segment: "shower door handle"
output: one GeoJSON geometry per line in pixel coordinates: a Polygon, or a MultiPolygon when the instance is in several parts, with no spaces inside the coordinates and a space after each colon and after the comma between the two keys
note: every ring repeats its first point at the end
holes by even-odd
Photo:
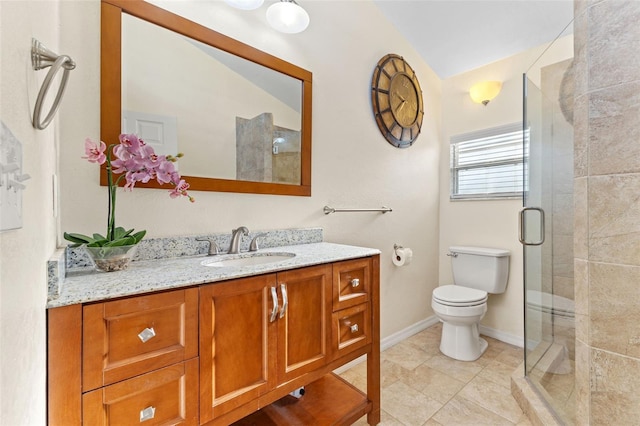
{"type": "Polygon", "coordinates": [[[519,213],[519,240],[522,245],[529,246],[537,246],[542,245],[545,241],[545,214],[543,209],[539,207],[524,207],[519,213]],[[540,213],[540,235],[539,240],[534,242],[530,242],[526,241],[525,232],[525,213],[528,211],[536,211],[540,213]]]}

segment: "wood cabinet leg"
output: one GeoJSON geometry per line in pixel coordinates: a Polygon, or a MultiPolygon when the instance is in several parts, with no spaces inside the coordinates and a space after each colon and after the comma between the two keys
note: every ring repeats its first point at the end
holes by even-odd
{"type": "Polygon", "coordinates": [[[48,401],[47,408],[48,424],[52,426],[59,425],[70,426],[82,424],[81,379],[82,315],[82,308],[80,304],[50,309],[47,312],[48,329],[47,340],[47,362],[48,372],[47,381],[48,401]]]}

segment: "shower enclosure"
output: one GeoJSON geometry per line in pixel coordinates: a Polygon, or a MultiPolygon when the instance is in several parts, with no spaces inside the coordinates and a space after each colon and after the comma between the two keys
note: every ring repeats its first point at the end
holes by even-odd
{"type": "Polygon", "coordinates": [[[520,214],[520,240],[524,247],[524,259],[525,373],[531,384],[548,404],[560,422],[570,425],[575,423],[574,363],[575,359],[575,341],[573,259],[573,84],[572,36],[561,36],[555,42],[571,46],[570,54],[549,58],[550,50],[545,51],[523,77],[524,113],[523,119],[525,164],[524,171],[525,190],[523,200],[524,207],[520,214]]]}

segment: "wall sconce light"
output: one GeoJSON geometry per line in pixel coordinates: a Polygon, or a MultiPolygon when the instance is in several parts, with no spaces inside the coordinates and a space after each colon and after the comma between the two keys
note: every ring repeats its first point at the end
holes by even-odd
{"type": "Polygon", "coordinates": [[[498,81],[485,81],[474,84],[470,89],[469,94],[473,102],[477,103],[481,103],[486,106],[488,103],[498,95],[501,89],[502,83],[498,81]]]}
{"type": "Polygon", "coordinates": [[[293,0],[280,0],[280,1],[271,5],[267,10],[266,16],[267,20],[272,27],[278,31],[285,33],[298,33],[304,31],[309,24],[310,20],[308,13],[293,0]]]}
{"type": "MultiPolygon", "coordinates": [[[[280,0],[268,7],[266,14],[266,18],[271,27],[283,33],[298,33],[303,31],[308,27],[310,20],[308,13],[294,0],[280,0]]],[[[259,8],[264,2],[264,0],[224,0],[227,4],[235,8],[245,10],[253,10],[259,8]]]]}

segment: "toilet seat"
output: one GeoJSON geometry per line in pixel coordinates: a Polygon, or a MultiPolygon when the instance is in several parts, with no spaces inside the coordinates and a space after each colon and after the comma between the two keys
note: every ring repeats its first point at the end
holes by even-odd
{"type": "Polygon", "coordinates": [[[486,303],[488,296],[487,292],[481,290],[455,285],[447,285],[437,287],[432,294],[434,301],[443,305],[459,307],[472,306],[480,305],[486,303]]]}

